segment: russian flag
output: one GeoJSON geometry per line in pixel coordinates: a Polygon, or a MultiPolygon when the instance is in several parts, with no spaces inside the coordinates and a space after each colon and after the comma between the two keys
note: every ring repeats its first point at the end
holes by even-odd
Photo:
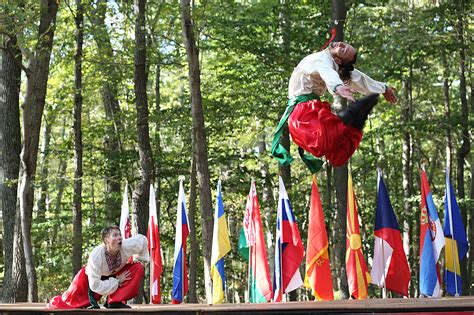
{"type": "Polygon", "coordinates": [[[430,297],[441,297],[440,278],[438,262],[441,251],[445,244],[444,236],[442,226],[435,207],[425,171],[422,168],[421,175],[421,202],[420,225],[420,273],[419,277],[420,289],[420,294],[430,297]]]}
{"type": "Polygon", "coordinates": [[[188,290],[188,278],[186,266],[186,241],[189,234],[188,221],[187,217],[183,185],[182,181],[180,181],[177,212],[174,257],[173,279],[172,296],[172,303],[177,304],[181,303],[188,290]]]}
{"type": "Polygon", "coordinates": [[[378,169],[378,190],[375,229],[374,234],[375,235],[373,264],[371,272],[372,283],[380,287],[384,287],[390,290],[408,297],[408,287],[410,279],[410,272],[405,252],[404,251],[400,232],[396,217],[390,202],[389,196],[380,171],[378,169]]]}
{"type": "Polygon", "coordinates": [[[282,178],[279,176],[279,195],[276,230],[274,280],[274,302],[281,302],[283,293],[288,293],[300,287],[303,283],[299,269],[304,257],[304,249],[294,215],[282,178]]]}
{"type": "Polygon", "coordinates": [[[123,240],[131,237],[132,236],[131,229],[130,218],[130,214],[128,198],[128,184],[126,184],[123,196],[121,208],[121,214],[119,226],[123,240]]]}
{"type": "Polygon", "coordinates": [[[150,304],[157,304],[161,303],[160,279],[162,271],[162,262],[160,240],[156,204],[156,200],[155,193],[153,185],[150,185],[149,202],[149,218],[147,235],[148,241],[148,248],[150,252],[151,263],[150,264],[150,304]]]}

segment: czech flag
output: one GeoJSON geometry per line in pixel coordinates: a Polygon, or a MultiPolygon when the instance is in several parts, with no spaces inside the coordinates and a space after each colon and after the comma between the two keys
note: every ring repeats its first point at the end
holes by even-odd
{"type": "Polygon", "coordinates": [[[446,243],[445,254],[446,258],[445,265],[444,281],[445,279],[447,293],[453,296],[457,296],[462,295],[462,286],[460,265],[460,261],[465,258],[469,246],[460,211],[449,176],[448,170],[446,170],[445,210],[444,223],[444,234],[446,243]]]}
{"type": "Polygon", "coordinates": [[[374,234],[375,235],[373,264],[371,272],[372,283],[380,287],[384,287],[390,290],[408,297],[408,289],[410,278],[410,272],[405,252],[404,251],[400,232],[396,217],[390,202],[389,196],[380,171],[378,169],[378,190],[375,229],[374,234]]]}
{"type": "Polygon", "coordinates": [[[304,248],[301,239],[296,221],[283,181],[279,176],[279,195],[276,230],[275,253],[274,284],[274,294],[273,298],[274,302],[281,302],[283,294],[293,291],[303,284],[299,268],[304,257],[304,248]]]}
{"type": "Polygon", "coordinates": [[[150,185],[149,202],[149,217],[147,237],[148,239],[148,248],[150,252],[151,263],[150,264],[150,304],[160,304],[161,300],[160,279],[162,271],[162,262],[161,251],[158,222],[156,204],[155,193],[153,185],[150,185]]]}
{"type": "Polygon", "coordinates": [[[213,240],[212,244],[211,267],[211,273],[213,284],[213,304],[223,303],[225,297],[225,291],[226,279],[224,269],[224,257],[231,249],[225,214],[224,213],[224,208],[221,190],[221,180],[218,181],[217,189],[216,204],[214,217],[213,240]]]}
{"type": "Polygon", "coordinates": [[[438,262],[441,251],[445,244],[444,236],[442,226],[435,207],[425,171],[422,168],[421,175],[421,200],[420,204],[421,208],[420,217],[420,272],[419,277],[420,293],[425,296],[438,298],[441,297],[441,284],[438,262]]]}
{"type": "Polygon", "coordinates": [[[128,184],[126,184],[125,189],[123,194],[123,198],[121,208],[121,214],[119,226],[123,240],[131,237],[132,235],[131,231],[130,216],[130,212],[128,198],[128,184]]]}
{"type": "Polygon", "coordinates": [[[174,260],[173,276],[172,299],[172,304],[178,304],[182,302],[188,290],[188,278],[186,264],[186,241],[189,234],[188,221],[186,210],[184,191],[182,181],[180,181],[177,212],[175,241],[174,260]]]}

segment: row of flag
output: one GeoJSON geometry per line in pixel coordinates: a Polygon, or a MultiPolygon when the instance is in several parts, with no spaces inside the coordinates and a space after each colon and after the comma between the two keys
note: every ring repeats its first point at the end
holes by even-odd
{"type": "MultiPolygon", "coordinates": [[[[310,205],[304,281],[300,273],[300,267],[305,255],[305,251],[291,204],[281,176],[279,180],[279,195],[276,226],[273,281],[271,281],[263,229],[255,183],[252,181],[247,200],[243,223],[240,233],[238,250],[248,263],[248,303],[282,302],[286,294],[302,286],[309,288],[317,300],[334,300],[326,228],[321,200],[315,176],[313,175],[310,205]]],[[[397,220],[380,169],[377,178],[377,204],[374,233],[374,253],[371,272],[369,273],[363,252],[357,203],[350,172],[348,178],[347,202],[346,269],[349,292],[353,299],[367,299],[369,282],[408,297],[410,272],[397,220]]],[[[420,294],[430,297],[442,296],[439,260],[445,246],[445,265],[444,279],[447,293],[454,296],[461,295],[460,261],[467,255],[468,242],[448,172],[446,172],[445,209],[444,226],[442,227],[435,207],[425,171],[421,171],[420,231],[420,294]]],[[[221,181],[217,186],[211,261],[211,275],[213,283],[213,304],[221,303],[225,300],[226,284],[224,257],[231,249],[221,190],[221,181]]],[[[186,266],[186,241],[190,232],[188,223],[183,185],[181,180],[178,197],[173,274],[172,303],[181,303],[188,291],[188,282],[186,266]]],[[[150,209],[148,230],[147,234],[151,259],[150,268],[150,303],[161,303],[160,280],[162,269],[162,260],[154,188],[150,186],[150,209]]],[[[123,200],[120,227],[124,238],[131,237],[127,190],[126,186],[123,200]]]]}

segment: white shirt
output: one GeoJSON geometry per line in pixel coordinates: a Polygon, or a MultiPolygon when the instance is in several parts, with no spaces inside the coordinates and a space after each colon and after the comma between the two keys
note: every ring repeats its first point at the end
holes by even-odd
{"type": "MultiPolygon", "coordinates": [[[[293,72],[289,82],[288,97],[292,98],[296,96],[312,93],[321,96],[328,90],[334,95],[336,87],[344,84],[340,78],[338,72],[339,67],[331,55],[328,49],[312,54],[302,59],[293,72]]],[[[350,87],[360,93],[365,95],[374,94],[381,94],[385,92],[386,86],[384,83],[374,80],[359,70],[355,69],[351,73],[350,87]]]]}
{"type": "Polygon", "coordinates": [[[112,277],[106,280],[101,280],[101,276],[109,276],[116,273],[122,269],[129,259],[129,258],[133,256],[134,260],[149,261],[148,245],[147,238],[143,235],[137,234],[139,235],[123,240],[120,253],[122,261],[120,267],[110,271],[106,259],[105,253],[106,248],[104,243],[94,248],[90,254],[86,268],[86,272],[89,282],[89,286],[92,291],[101,295],[109,295],[117,290],[119,283],[117,279],[112,277]]]}

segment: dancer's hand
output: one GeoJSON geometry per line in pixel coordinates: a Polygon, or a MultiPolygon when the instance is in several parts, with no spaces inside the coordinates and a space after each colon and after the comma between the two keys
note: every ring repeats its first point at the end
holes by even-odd
{"type": "Polygon", "coordinates": [[[393,104],[397,103],[396,92],[396,90],[392,87],[387,86],[385,93],[383,93],[383,94],[385,98],[389,103],[393,104]]]}
{"type": "Polygon", "coordinates": [[[346,86],[341,85],[336,87],[336,93],[350,101],[355,102],[355,100],[353,96],[354,90],[347,86],[346,86]]]}
{"type": "Polygon", "coordinates": [[[127,270],[126,271],[122,273],[116,277],[119,283],[119,288],[122,284],[122,283],[126,281],[127,280],[131,279],[130,276],[130,272],[131,271],[127,270]]]}

